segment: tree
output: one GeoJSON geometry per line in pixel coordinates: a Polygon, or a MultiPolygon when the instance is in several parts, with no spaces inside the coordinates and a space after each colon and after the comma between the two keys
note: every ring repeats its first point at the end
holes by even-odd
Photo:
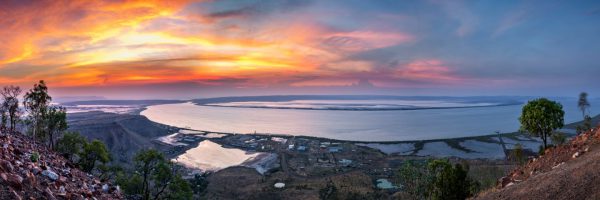
{"type": "Polygon", "coordinates": [[[208,186],[207,173],[202,173],[204,174],[195,174],[193,179],[191,182],[194,194],[198,194],[198,195],[203,193],[207,187],[208,186]]]}
{"type": "Polygon", "coordinates": [[[47,112],[48,107],[52,99],[48,94],[48,89],[44,81],[40,79],[39,83],[35,84],[33,88],[28,91],[25,95],[23,104],[26,110],[29,114],[28,118],[31,124],[31,128],[32,134],[34,139],[38,138],[43,138],[45,137],[43,125],[44,119],[47,112]]]}
{"type": "Polygon", "coordinates": [[[521,124],[521,130],[529,132],[531,135],[542,138],[543,143],[543,148],[546,149],[548,136],[555,130],[564,127],[564,112],[561,104],[544,98],[540,98],[529,102],[523,107],[521,115],[519,119],[521,124]]]}
{"type": "Polygon", "coordinates": [[[335,200],[340,199],[337,189],[337,188],[331,180],[330,179],[325,187],[319,190],[319,198],[322,200],[335,200]]]}
{"type": "Polygon", "coordinates": [[[581,92],[579,96],[578,104],[578,108],[582,111],[582,116],[584,119],[586,115],[586,111],[590,106],[590,104],[587,99],[588,94],[585,92],[581,92]]]}
{"type": "Polygon", "coordinates": [[[468,166],[464,168],[461,164],[455,164],[454,167],[446,160],[434,160],[428,164],[429,171],[435,177],[432,182],[430,188],[429,194],[431,199],[446,199],[450,200],[459,199],[465,199],[472,195],[472,186],[476,184],[467,176],[468,170],[468,166]]]}
{"type": "Polygon", "coordinates": [[[55,139],[63,132],[68,128],[66,113],[66,109],[64,107],[58,106],[53,106],[48,109],[45,120],[45,124],[47,125],[46,131],[48,134],[49,146],[52,150],[53,149],[55,145],[55,139]]]}
{"type": "Polygon", "coordinates": [[[2,132],[7,128],[8,118],[7,112],[4,106],[0,106],[0,132],[2,132]]]}
{"type": "Polygon", "coordinates": [[[110,155],[106,148],[105,144],[99,140],[95,139],[90,143],[84,143],[83,151],[79,155],[80,159],[79,163],[83,171],[90,173],[95,167],[97,162],[106,163],[110,161],[110,155]]]}
{"type": "Polygon", "coordinates": [[[128,176],[118,178],[118,183],[124,186],[125,193],[135,198],[136,197],[144,200],[169,199],[191,199],[193,195],[193,191],[188,182],[182,179],[175,165],[164,157],[164,155],[156,150],[151,149],[138,152],[134,158],[134,173],[128,176]]]}
{"type": "Polygon", "coordinates": [[[83,150],[84,146],[87,142],[85,137],[81,136],[79,133],[75,132],[68,132],[63,135],[63,137],[58,140],[56,146],[56,150],[64,155],[66,155],[66,158],[70,160],[71,162],[75,162],[73,155],[80,155],[83,150]]]}
{"type": "Polygon", "coordinates": [[[20,87],[11,85],[7,86],[5,86],[1,91],[0,89],[0,94],[3,98],[3,102],[1,106],[2,107],[4,111],[2,114],[4,118],[5,113],[4,112],[7,112],[6,116],[9,124],[9,128],[10,132],[15,131],[16,124],[20,118],[21,113],[19,109],[19,100],[18,98],[22,91],[20,87]]]}
{"type": "Polygon", "coordinates": [[[428,173],[427,162],[407,161],[400,169],[398,173],[402,190],[408,193],[413,197],[417,199],[425,199],[428,194],[428,189],[432,181],[432,176],[428,173]]]}

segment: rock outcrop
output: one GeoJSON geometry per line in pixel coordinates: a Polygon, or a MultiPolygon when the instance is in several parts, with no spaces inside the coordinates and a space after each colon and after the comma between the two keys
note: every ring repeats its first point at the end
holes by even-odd
{"type": "Polygon", "coordinates": [[[81,171],[64,158],[57,153],[48,149],[44,145],[34,142],[29,138],[18,133],[12,134],[0,134],[0,199],[11,199],[15,200],[28,199],[123,199],[120,191],[118,187],[101,181],[96,177],[81,171]],[[36,153],[38,156],[31,156],[36,153]]]}

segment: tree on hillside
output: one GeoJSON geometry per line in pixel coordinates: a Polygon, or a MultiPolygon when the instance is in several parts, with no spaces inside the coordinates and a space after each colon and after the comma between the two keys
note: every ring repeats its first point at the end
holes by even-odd
{"type": "Polygon", "coordinates": [[[76,155],[80,155],[83,150],[84,146],[87,142],[86,138],[80,135],[79,133],[75,132],[67,132],[57,141],[56,148],[57,151],[62,154],[69,160],[72,162],[75,162],[74,157],[76,155]]]}
{"type": "Polygon", "coordinates": [[[0,109],[4,111],[2,114],[7,120],[9,125],[8,128],[10,131],[14,131],[17,123],[20,118],[21,113],[19,109],[19,100],[18,98],[22,91],[20,87],[11,85],[3,87],[1,91],[0,89],[0,94],[3,100],[0,109]]]}
{"type": "Polygon", "coordinates": [[[429,187],[434,177],[429,173],[428,174],[427,162],[411,161],[409,160],[403,164],[399,171],[398,175],[401,182],[400,184],[402,188],[402,190],[408,193],[413,197],[417,199],[425,199],[429,193],[428,192],[429,187]]]}
{"type": "Polygon", "coordinates": [[[467,175],[468,169],[459,164],[455,164],[454,168],[447,160],[432,160],[428,165],[429,171],[435,177],[431,185],[431,189],[429,192],[431,199],[466,199],[472,195],[472,191],[471,189],[473,182],[467,175]]]}
{"type": "Polygon", "coordinates": [[[529,102],[523,107],[521,115],[519,119],[521,124],[521,130],[529,132],[531,135],[536,136],[541,138],[543,142],[543,148],[546,149],[547,147],[547,140],[554,130],[558,129],[563,127],[564,123],[564,112],[561,104],[544,98],[540,98],[529,102]]]}
{"type": "Polygon", "coordinates": [[[586,111],[590,106],[590,104],[587,99],[588,94],[585,92],[581,92],[579,96],[578,105],[579,108],[582,112],[582,116],[585,120],[586,113],[586,111]]]}
{"type": "Polygon", "coordinates": [[[30,131],[34,138],[41,138],[45,137],[43,124],[48,107],[52,99],[48,93],[48,89],[44,81],[40,79],[39,83],[35,84],[33,88],[28,91],[25,95],[23,104],[25,108],[29,115],[28,120],[30,124],[30,131]]]}
{"type": "Polygon", "coordinates": [[[66,110],[64,107],[58,106],[53,106],[48,109],[45,120],[45,124],[47,125],[46,131],[48,134],[48,138],[49,146],[52,150],[53,149],[55,145],[55,141],[68,127],[66,115],[66,110]]]}
{"type": "Polygon", "coordinates": [[[104,143],[96,139],[89,143],[85,143],[83,146],[83,151],[79,155],[80,159],[79,164],[82,170],[86,172],[91,173],[95,167],[97,162],[100,162],[104,164],[110,161],[110,155],[104,143]]]}
{"type": "Polygon", "coordinates": [[[0,106],[0,133],[1,133],[7,128],[8,118],[8,117],[6,109],[2,106],[0,106]]]}
{"type": "Polygon", "coordinates": [[[135,198],[140,198],[144,200],[169,199],[191,199],[193,195],[193,191],[188,182],[181,178],[175,165],[164,157],[164,155],[156,150],[151,149],[138,152],[134,158],[134,171],[136,172],[127,176],[118,178],[118,184],[123,186],[123,188],[126,194],[135,198]]]}
{"type": "Polygon", "coordinates": [[[402,190],[409,194],[412,198],[417,199],[465,199],[476,193],[479,189],[480,183],[467,176],[469,169],[468,165],[455,164],[454,166],[447,160],[439,159],[441,160],[415,161],[408,161],[403,165],[398,174],[402,190]]]}

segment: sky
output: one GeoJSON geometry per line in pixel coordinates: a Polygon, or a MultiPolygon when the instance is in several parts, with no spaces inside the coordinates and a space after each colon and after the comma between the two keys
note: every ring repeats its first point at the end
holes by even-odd
{"type": "Polygon", "coordinates": [[[593,97],[600,92],[600,1],[464,1],[332,0],[322,1],[300,0],[129,1],[121,0],[91,1],[53,1],[0,0],[0,86],[11,84],[29,88],[41,78],[47,82],[54,96],[99,96],[118,99],[181,98],[246,95],[283,94],[369,94],[466,96],[471,95],[530,95],[573,96],[585,90],[593,97]]]}

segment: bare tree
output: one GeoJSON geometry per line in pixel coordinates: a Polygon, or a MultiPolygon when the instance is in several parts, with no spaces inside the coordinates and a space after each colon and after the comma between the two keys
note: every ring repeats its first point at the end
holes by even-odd
{"type": "Polygon", "coordinates": [[[0,94],[3,98],[3,102],[1,106],[3,111],[8,113],[7,116],[9,124],[9,129],[11,132],[15,130],[16,124],[20,118],[21,112],[19,108],[19,96],[22,92],[21,88],[17,86],[16,86],[11,85],[3,87],[1,91],[0,89],[0,94]]]}

